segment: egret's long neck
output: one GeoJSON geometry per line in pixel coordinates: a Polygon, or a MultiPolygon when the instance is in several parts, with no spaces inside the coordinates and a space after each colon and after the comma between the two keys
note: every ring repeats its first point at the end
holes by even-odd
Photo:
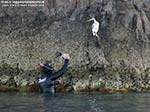
{"type": "Polygon", "coordinates": [[[97,22],[94,18],[93,20],[95,24],[97,22]]]}

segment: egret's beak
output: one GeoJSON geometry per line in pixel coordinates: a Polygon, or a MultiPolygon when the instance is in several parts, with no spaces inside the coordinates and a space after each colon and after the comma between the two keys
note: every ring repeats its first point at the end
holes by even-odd
{"type": "Polygon", "coordinates": [[[92,19],[90,19],[86,22],[92,21],[92,19]]]}

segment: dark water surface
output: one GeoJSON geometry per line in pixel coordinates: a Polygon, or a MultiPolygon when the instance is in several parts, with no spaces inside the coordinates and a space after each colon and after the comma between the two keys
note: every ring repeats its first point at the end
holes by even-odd
{"type": "Polygon", "coordinates": [[[71,94],[58,94],[54,96],[43,95],[35,93],[0,93],[0,112],[150,112],[150,93],[129,93],[123,94],[119,93],[111,94],[89,93],[71,94]]]}

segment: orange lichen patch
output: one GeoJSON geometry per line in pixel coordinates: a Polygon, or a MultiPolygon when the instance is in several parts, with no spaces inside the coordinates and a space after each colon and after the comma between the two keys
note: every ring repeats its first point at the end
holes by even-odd
{"type": "Polygon", "coordinates": [[[115,91],[117,92],[129,92],[130,90],[126,88],[121,88],[118,90],[115,91]]]}
{"type": "Polygon", "coordinates": [[[56,92],[60,93],[64,93],[68,92],[66,88],[62,87],[58,87],[56,90],[56,92]]]}
{"type": "Polygon", "coordinates": [[[75,90],[71,87],[58,86],[56,89],[56,92],[60,93],[73,92],[75,90]]]}
{"type": "Polygon", "coordinates": [[[141,90],[144,92],[150,92],[150,88],[146,88],[141,90]]]}
{"type": "Polygon", "coordinates": [[[16,88],[4,86],[0,86],[0,92],[9,92],[16,91],[20,91],[16,88]]]}
{"type": "MultiPolygon", "coordinates": [[[[150,88],[141,88],[139,91],[135,89],[131,88],[118,88],[120,89],[113,88],[97,87],[94,88],[93,86],[93,88],[88,86],[79,88],[75,90],[72,88],[62,86],[58,86],[56,89],[56,92],[61,93],[73,92],[77,93],[84,92],[98,92],[106,94],[109,93],[121,92],[125,93],[130,92],[150,92],[150,88]]],[[[39,86],[38,84],[34,84],[32,85],[25,86],[18,88],[5,86],[3,85],[0,86],[0,92],[10,92],[14,91],[25,92],[39,92],[39,86]]]]}
{"type": "Polygon", "coordinates": [[[39,86],[37,84],[33,84],[33,85],[21,87],[19,89],[20,92],[39,92],[39,86]]]}
{"type": "Polygon", "coordinates": [[[79,89],[76,91],[74,92],[94,92],[107,93],[111,93],[116,91],[114,89],[104,88],[81,88],[83,89],[79,89]]]}
{"type": "Polygon", "coordinates": [[[108,88],[99,88],[99,92],[104,93],[109,93],[110,91],[110,89],[108,88]]]}
{"type": "Polygon", "coordinates": [[[27,92],[39,92],[39,86],[35,84],[31,85],[27,87],[27,92]]]}
{"type": "Polygon", "coordinates": [[[115,89],[117,88],[101,88],[100,91],[102,93],[110,93],[121,92],[125,93],[131,91],[129,89],[125,88],[115,89]]]}

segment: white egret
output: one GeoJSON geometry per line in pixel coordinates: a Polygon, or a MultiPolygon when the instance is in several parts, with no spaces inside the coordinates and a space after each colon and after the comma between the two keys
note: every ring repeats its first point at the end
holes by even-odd
{"type": "Polygon", "coordinates": [[[100,38],[97,33],[98,33],[99,27],[99,22],[94,18],[92,18],[88,20],[88,22],[93,20],[94,22],[92,25],[92,32],[93,36],[95,36],[99,38],[100,38]]]}

